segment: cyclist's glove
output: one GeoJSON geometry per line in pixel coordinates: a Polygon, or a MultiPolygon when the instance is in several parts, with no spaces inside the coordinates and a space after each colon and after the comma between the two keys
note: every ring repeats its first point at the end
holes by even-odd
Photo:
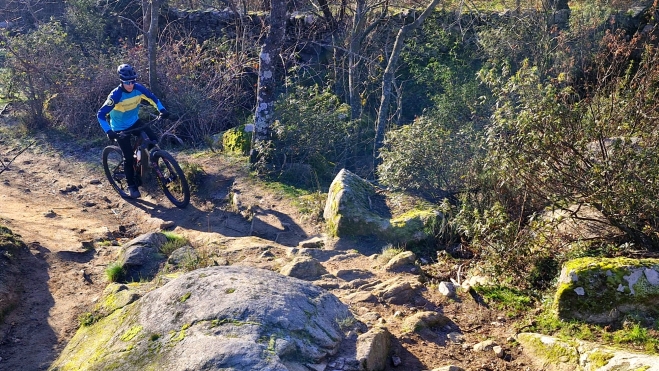
{"type": "Polygon", "coordinates": [[[119,137],[119,136],[115,131],[111,130],[110,130],[106,133],[108,138],[108,139],[112,140],[120,138],[119,137]]]}
{"type": "Polygon", "coordinates": [[[170,114],[167,110],[163,108],[164,109],[160,110],[160,117],[163,119],[167,119],[170,115],[170,114]]]}

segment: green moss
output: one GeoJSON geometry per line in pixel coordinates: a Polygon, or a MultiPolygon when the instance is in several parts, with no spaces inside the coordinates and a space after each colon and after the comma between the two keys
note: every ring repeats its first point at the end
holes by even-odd
{"type": "Polygon", "coordinates": [[[241,155],[245,155],[248,154],[251,146],[251,132],[245,132],[245,124],[237,127],[229,129],[223,133],[222,138],[222,144],[225,151],[228,152],[241,155]]]}
{"type": "Polygon", "coordinates": [[[186,334],[186,330],[192,325],[189,324],[184,324],[178,332],[176,332],[172,333],[172,337],[169,341],[176,343],[181,341],[185,338],[186,334]]]}
{"type": "Polygon", "coordinates": [[[132,327],[122,334],[120,338],[122,341],[127,342],[131,340],[141,332],[143,328],[141,325],[137,325],[132,327]]]}
{"type": "Polygon", "coordinates": [[[579,355],[575,347],[567,343],[559,341],[553,341],[543,342],[542,338],[533,334],[519,334],[518,338],[525,348],[530,350],[534,354],[549,363],[554,364],[565,363],[578,365],[579,355]]]}
{"type": "Polygon", "coordinates": [[[591,362],[593,367],[598,369],[607,365],[610,359],[614,357],[614,354],[606,352],[600,350],[596,350],[589,354],[587,358],[589,362],[591,362]]]}
{"type": "Polygon", "coordinates": [[[108,360],[109,355],[106,351],[106,346],[116,334],[119,329],[122,318],[127,315],[128,309],[124,312],[118,310],[106,318],[101,322],[88,327],[80,327],[74,336],[69,342],[59,358],[52,367],[62,371],[75,371],[83,369],[89,369],[95,365],[101,364],[108,360]]]}
{"type": "Polygon", "coordinates": [[[179,302],[181,303],[185,303],[191,296],[191,294],[189,291],[179,298],[179,302]]]}
{"type": "Polygon", "coordinates": [[[395,242],[399,242],[403,243],[411,241],[418,241],[434,236],[434,230],[433,226],[438,224],[438,220],[442,215],[435,210],[431,209],[413,209],[390,220],[390,227],[386,230],[385,234],[388,240],[395,242]]]}

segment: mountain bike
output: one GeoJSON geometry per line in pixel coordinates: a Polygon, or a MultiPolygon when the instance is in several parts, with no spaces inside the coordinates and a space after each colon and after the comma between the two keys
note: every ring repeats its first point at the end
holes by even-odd
{"type": "MultiPolygon", "coordinates": [[[[190,188],[183,171],[178,163],[172,155],[166,151],[159,148],[158,141],[152,141],[142,129],[162,119],[159,117],[138,128],[117,132],[121,138],[138,131],[136,139],[133,144],[134,169],[136,186],[141,186],[148,174],[149,169],[156,178],[166,197],[177,207],[184,208],[190,203],[190,188]]],[[[115,191],[123,198],[129,198],[128,186],[124,169],[124,157],[121,149],[114,140],[114,145],[105,146],[102,153],[102,162],[106,177],[115,191]]]]}

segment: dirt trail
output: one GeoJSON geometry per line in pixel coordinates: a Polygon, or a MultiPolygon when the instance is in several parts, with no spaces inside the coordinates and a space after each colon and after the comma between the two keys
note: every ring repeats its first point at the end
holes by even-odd
{"type": "MultiPolygon", "coordinates": [[[[164,221],[175,223],[177,231],[192,240],[209,232],[231,237],[254,235],[288,246],[295,246],[301,241],[321,232],[321,225],[311,219],[303,217],[295,206],[275,192],[265,190],[252,182],[242,162],[213,154],[192,157],[181,153],[175,154],[181,163],[190,162],[201,166],[205,173],[202,184],[195,192],[191,204],[184,210],[173,207],[155,186],[142,188],[143,199],[128,201],[120,198],[106,182],[100,164],[100,148],[73,148],[69,142],[57,147],[49,139],[20,155],[0,177],[0,223],[20,235],[29,247],[29,254],[20,257],[22,298],[19,306],[11,312],[0,326],[0,371],[46,371],[76,331],[80,315],[91,310],[108,283],[104,272],[107,264],[115,260],[120,245],[141,233],[158,230],[164,221]],[[241,206],[244,214],[251,214],[250,223],[235,210],[241,206]],[[100,239],[115,241],[114,245],[94,243],[100,239]],[[236,198],[228,202],[230,191],[236,198]]],[[[460,344],[448,344],[443,333],[402,334],[395,324],[399,314],[408,315],[420,310],[437,310],[449,316],[454,323],[453,328],[462,330],[467,340],[472,344],[487,338],[499,338],[504,344],[511,327],[500,314],[469,299],[448,301],[435,290],[423,289],[423,300],[399,306],[380,304],[350,304],[355,312],[371,311],[381,313],[397,337],[393,347],[405,366],[398,367],[388,366],[385,370],[419,371],[452,363],[463,366],[465,370],[530,370],[523,362],[514,361],[519,355],[511,348],[505,360],[468,351],[460,344]]],[[[369,256],[378,250],[364,242],[340,240],[331,249],[352,252],[352,258],[336,258],[324,262],[330,269],[370,269],[373,263],[369,256]]],[[[6,163],[20,147],[3,137],[0,129],[0,158],[6,163]]],[[[351,290],[335,289],[334,293],[341,298],[349,294],[351,290]]],[[[373,279],[384,279],[378,271],[373,279]]],[[[256,254],[251,260],[260,260],[256,254]]]]}
{"type": "Polygon", "coordinates": [[[112,208],[95,207],[109,203],[99,196],[105,192],[102,186],[90,185],[86,176],[95,175],[84,166],[70,162],[63,169],[62,162],[66,161],[53,153],[49,156],[44,154],[26,153],[17,158],[10,168],[0,176],[0,223],[8,227],[15,233],[20,234],[29,247],[30,254],[21,258],[23,300],[21,305],[7,317],[0,329],[0,370],[39,370],[47,368],[77,327],[77,316],[88,307],[103,289],[106,283],[103,276],[104,267],[111,255],[108,251],[90,249],[82,244],[120,229],[122,221],[112,208]],[[66,185],[84,186],[74,191],[66,185]]]}
{"type": "MultiPolygon", "coordinates": [[[[120,244],[142,233],[159,230],[164,221],[171,222],[187,235],[204,232],[216,232],[233,238],[254,233],[273,240],[280,236],[293,245],[318,230],[314,226],[301,226],[294,218],[297,211],[273,195],[263,195],[251,185],[241,165],[213,154],[193,159],[181,154],[176,155],[180,162],[193,161],[205,170],[203,182],[188,208],[179,209],[171,205],[153,181],[142,188],[143,197],[138,200],[123,200],[112,190],[105,179],[100,163],[100,148],[87,149],[73,148],[67,143],[53,144],[50,140],[40,142],[16,158],[0,176],[0,223],[20,235],[31,253],[21,258],[22,298],[21,305],[9,314],[0,326],[0,370],[45,370],[64,347],[77,328],[79,315],[90,310],[107,284],[104,270],[115,258],[120,244]],[[237,214],[229,211],[227,200],[230,188],[240,195],[241,202],[246,205],[260,205],[263,216],[256,219],[263,225],[254,227],[237,214]],[[100,245],[92,241],[106,239],[117,241],[113,245],[100,245]],[[288,233],[279,233],[277,226],[284,226],[288,233]]],[[[22,147],[14,142],[2,138],[0,133],[0,155],[7,164],[22,147]]]]}

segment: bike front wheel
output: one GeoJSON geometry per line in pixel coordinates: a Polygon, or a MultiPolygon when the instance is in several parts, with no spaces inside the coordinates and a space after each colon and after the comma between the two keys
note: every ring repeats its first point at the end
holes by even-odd
{"type": "Polygon", "coordinates": [[[102,162],[105,174],[110,184],[119,195],[124,198],[129,196],[128,190],[128,186],[124,169],[124,160],[122,150],[117,146],[108,146],[103,149],[102,156],[102,162]]]}
{"type": "Polygon", "coordinates": [[[190,199],[190,188],[183,171],[172,155],[163,150],[159,150],[152,154],[151,165],[161,187],[167,198],[176,206],[180,208],[186,207],[189,203],[190,199]]]}

